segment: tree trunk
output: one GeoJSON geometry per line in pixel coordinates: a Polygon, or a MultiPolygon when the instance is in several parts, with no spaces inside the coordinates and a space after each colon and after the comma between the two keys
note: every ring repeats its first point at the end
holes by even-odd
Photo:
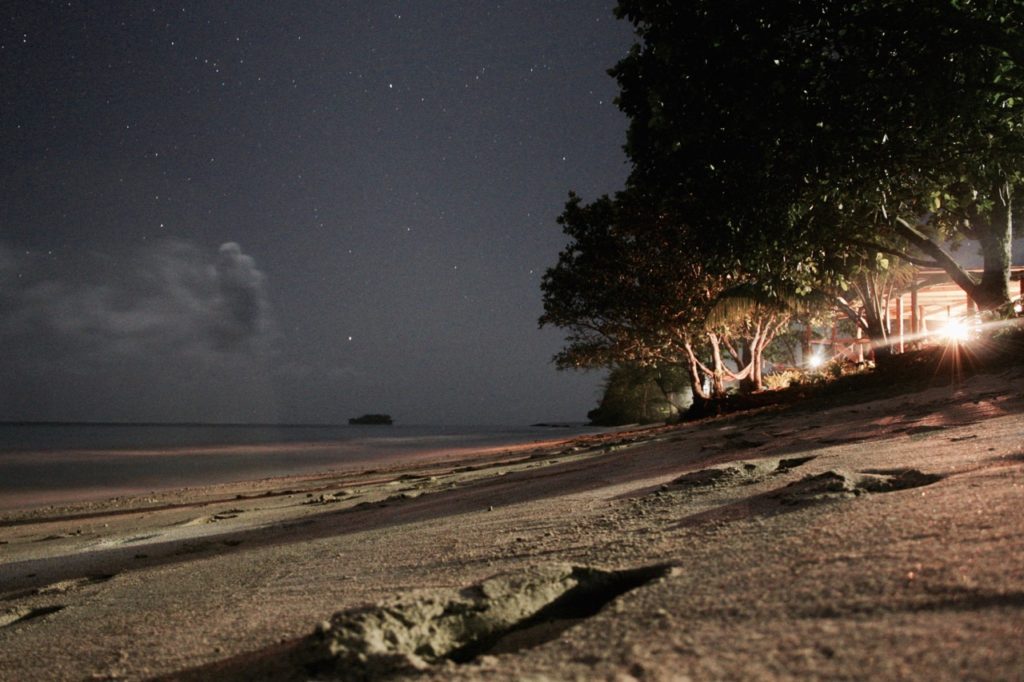
{"type": "Polygon", "coordinates": [[[981,280],[970,295],[981,310],[991,310],[1010,303],[1009,281],[1012,262],[1012,197],[1009,183],[1005,183],[996,194],[989,222],[978,226],[976,230],[981,248],[984,268],[981,280]]]}
{"type": "Polygon", "coordinates": [[[643,385],[643,389],[641,405],[641,414],[642,422],[645,423],[649,422],[649,413],[648,409],[649,405],[649,386],[646,381],[643,385]]]}
{"type": "Polygon", "coordinates": [[[836,298],[837,303],[851,322],[865,332],[871,344],[871,351],[877,363],[887,361],[893,354],[890,341],[891,327],[889,316],[889,297],[879,292],[878,276],[872,273],[860,274],[860,279],[854,281],[854,286],[863,307],[857,310],[841,297],[836,298]]]}
{"type": "Polygon", "coordinates": [[[980,281],[973,275],[960,266],[942,246],[902,218],[897,217],[893,224],[898,234],[932,258],[974,301],[980,310],[991,310],[1010,304],[1009,281],[1013,232],[1012,227],[1012,195],[1010,183],[1005,181],[994,191],[992,211],[987,221],[981,216],[972,221],[974,234],[979,240],[982,252],[984,270],[980,281]]]}
{"type": "Polygon", "coordinates": [[[704,417],[717,412],[718,402],[711,399],[709,394],[704,389],[703,380],[704,374],[691,343],[688,339],[684,343],[687,359],[687,367],[692,393],[692,403],[687,412],[687,417],[693,419],[704,417]]]}
{"type": "Polygon", "coordinates": [[[756,351],[752,352],[751,344],[751,340],[742,339],[740,349],[741,353],[740,364],[741,368],[749,365],[753,365],[751,372],[745,378],[740,381],[740,392],[746,394],[751,393],[761,389],[758,383],[759,377],[755,376],[757,370],[756,361],[756,351]]]}
{"type": "Polygon", "coordinates": [[[707,401],[710,397],[704,389],[703,380],[704,376],[700,368],[700,365],[695,352],[689,341],[683,343],[687,358],[687,367],[694,403],[703,402],[707,401]]]}
{"type": "Polygon", "coordinates": [[[720,340],[717,334],[709,332],[707,335],[712,348],[713,367],[712,384],[712,397],[716,399],[721,399],[725,397],[726,393],[724,382],[725,369],[721,351],[720,340]]]}
{"type": "Polygon", "coordinates": [[[893,356],[893,350],[889,340],[889,334],[886,328],[888,325],[876,316],[873,319],[869,317],[867,326],[865,331],[871,343],[871,348],[875,361],[876,365],[881,366],[886,364],[893,356]]]}
{"type": "Polygon", "coordinates": [[[762,391],[764,387],[763,381],[764,365],[763,355],[764,351],[771,342],[775,335],[775,320],[771,319],[764,327],[753,352],[752,361],[753,365],[751,374],[754,390],[758,392],[762,391]]]}

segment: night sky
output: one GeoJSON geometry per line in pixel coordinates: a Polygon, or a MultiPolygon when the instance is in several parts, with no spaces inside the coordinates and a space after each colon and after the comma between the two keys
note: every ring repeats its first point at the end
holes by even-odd
{"type": "Polygon", "coordinates": [[[571,188],[588,200],[621,187],[628,170],[622,149],[627,121],[614,105],[615,83],[606,73],[633,43],[629,25],[614,18],[612,0],[263,2],[240,3],[26,2],[9,3],[0,18],[0,420],[339,422],[365,412],[389,412],[402,424],[518,424],[541,420],[581,420],[596,403],[602,373],[557,372],[550,361],[563,339],[559,329],[537,330],[540,279],[566,241],[555,221],[571,188]]]}

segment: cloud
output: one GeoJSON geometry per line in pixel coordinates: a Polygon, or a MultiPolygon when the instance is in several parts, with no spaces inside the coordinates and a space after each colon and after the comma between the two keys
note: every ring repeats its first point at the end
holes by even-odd
{"type": "Polygon", "coordinates": [[[0,285],[5,306],[10,312],[0,327],[5,335],[52,337],[54,344],[75,347],[79,353],[162,353],[200,355],[251,353],[259,349],[271,326],[264,277],[252,257],[244,254],[237,242],[224,243],[214,257],[183,241],[166,241],[147,249],[119,257],[96,253],[54,261],[30,253],[20,256],[8,247],[0,247],[0,285]]]}
{"type": "Polygon", "coordinates": [[[231,242],[221,245],[214,272],[218,296],[217,303],[219,309],[213,320],[217,323],[214,332],[218,345],[224,348],[235,347],[261,335],[266,329],[267,317],[267,306],[263,289],[264,275],[256,267],[255,262],[250,256],[243,254],[238,243],[231,242]]]}
{"type": "Polygon", "coordinates": [[[167,240],[146,248],[119,253],[113,251],[52,254],[25,251],[0,243],[0,371],[19,388],[0,398],[0,418],[93,418],[84,403],[95,403],[97,419],[104,412],[102,403],[121,400],[118,415],[144,414],[157,420],[171,413],[188,413],[192,419],[223,418],[248,420],[258,384],[267,382],[263,368],[270,351],[272,324],[265,275],[236,242],[225,243],[214,253],[184,241],[167,240]]]}
{"type": "Polygon", "coordinates": [[[7,245],[0,243],[0,288],[4,286],[15,270],[16,264],[15,256],[13,250],[7,245]]]}

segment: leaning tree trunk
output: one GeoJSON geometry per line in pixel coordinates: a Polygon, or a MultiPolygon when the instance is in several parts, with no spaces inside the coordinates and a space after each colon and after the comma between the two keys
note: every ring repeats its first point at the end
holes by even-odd
{"type": "Polygon", "coordinates": [[[904,219],[897,217],[893,224],[897,233],[930,257],[965,291],[981,310],[991,310],[1010,304],[1009,281],[1013,232],[1012,227],[1012,195],[1010,182],[1003,182],[996,190],[993,197],[993,209],[988,217],[980,216],[972,223],[971,236],[979,239],[983,260],[983,273],[980,281],[960,265],[941,245],[904,219]]]}
{"type": "Polygon", "coordinates": [[[683,345],[686,352],[687,360],[687,368],[693,399],[694,405],[702,405],[710,399],[710,395],[705,391],[703,381],[704,375],[701,369],[699,360],[693,347],[688,338],[683,345]]]}

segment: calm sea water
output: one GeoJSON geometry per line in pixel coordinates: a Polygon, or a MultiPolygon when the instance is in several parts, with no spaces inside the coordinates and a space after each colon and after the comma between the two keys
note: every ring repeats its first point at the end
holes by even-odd
{"type": "Polygon", "coordinates": [[[71,424],[20,425],[0,423],[0,509],[72,501],[165,489],[343,469],[365,469],[380,464],[456,455],[486,449],[561,438],[601,431],[588,427],[555,428],[368,426],[105,425],[71,424]]]}

